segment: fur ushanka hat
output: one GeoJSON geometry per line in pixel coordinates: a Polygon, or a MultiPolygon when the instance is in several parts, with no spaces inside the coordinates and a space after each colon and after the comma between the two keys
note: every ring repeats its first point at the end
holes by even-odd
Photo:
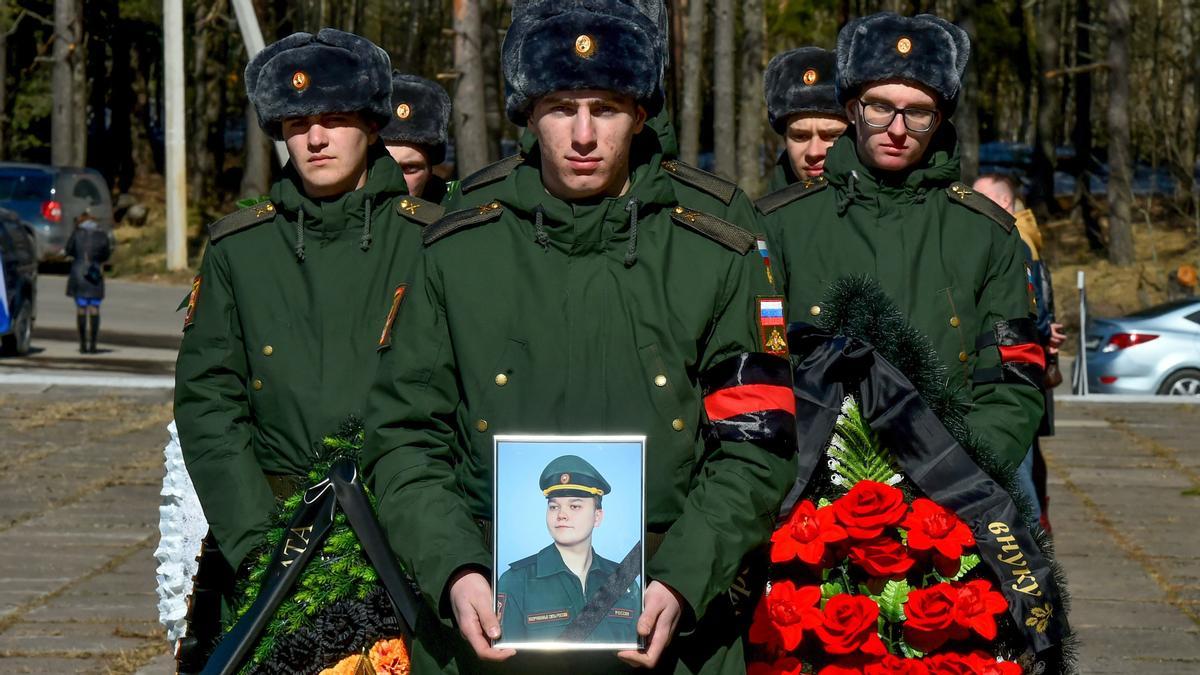
{"type": "Polygon", "coordinates": [[[282,138],[281,123],[285,118],[336,112],[358,112],[378,122],[381,128],[389,122],[391,115],[391,63],[387,52],[361,36],[325,27],[315,36],[304,32],[294,33],[266,47],[252,58],[245,71],[246,92],[255,107],[260,126],[276,141],[282,138]]]}
{"type": "Polygon", "coordinates": [[[394,71],[392,77],[391,110],[390,121],[380,132],[380,138],[386,142],[400,142],[424,146],[428,151],[430,164],[439,164],[444,160],[451,106],[451,101],[445,89],[435,82],[417,76],[394,71]]]}
{"type": "Polygon", "coordinates": [[[771,126],[779,134],[785,134],[791,116],[798,113],[805,113],[846,118],[844,107],[837,99],[835,88],[836,66],[836,56],[835,52],[815,47],[801,47],[780,54],[771,59],[765,72],[764,81],[765,97],[771,126]]]}
{"type": "Polygon", "coordinates": [[[533,0],[514,10],[513,21],[505,37],[502,53],[506,90],[506,114],[514,124],[525,127],[532,104],[539,98],[555,91],[587,89],[610,91],[630,96],[639,102],[652,118],[662,107],[663,44],[654,21],[635,5],[619,0],[533,0]]]}
{"type": "Polygon", "coordinates": [[[943,112],[948,115],[953,113],[961,92],[962,80],[970,53],[970,38],[963,29],[939,17],[929,14],[905,17],[888,11],[853,20],[840,31],[837,43],[837,93],[839,102],[844,104],[855,97],[865,84],[889,80],[903,80],[926,86],[938,95],[943,112]]]}

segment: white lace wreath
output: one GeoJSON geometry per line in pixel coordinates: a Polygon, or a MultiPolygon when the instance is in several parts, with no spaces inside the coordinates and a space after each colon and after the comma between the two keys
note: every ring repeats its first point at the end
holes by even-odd
{"type": "Polygon", "coordinates": [[[171,438],[164,450],[165,467],[160,506],[160,543],[154,554],[159,564],[156,569],[159,621],[166,627],[166,637],[172,645],[186,634],[186,619],[188,599],[192,592],[193,579],[198,567],[198,558],[208,526],[194,487],[185,466],[175,421],[167,426],[171,438]]]}

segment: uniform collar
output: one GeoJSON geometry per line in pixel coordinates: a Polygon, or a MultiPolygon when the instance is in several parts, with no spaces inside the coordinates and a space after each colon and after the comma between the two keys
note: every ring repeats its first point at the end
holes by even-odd
{"type": "MultiPolygon", "coordinates": [[[[537,553],[535,576],[539,578],[549,577],[561,573],[573,574],[566,566],[555,544],[552,543],[537,553]]],[[[592,563],[588,571],[588,578],[597,573],[607,577],[612,571],[613,563],[598,555],[593,547],[591,552],[592,556],[592,563]]]]}

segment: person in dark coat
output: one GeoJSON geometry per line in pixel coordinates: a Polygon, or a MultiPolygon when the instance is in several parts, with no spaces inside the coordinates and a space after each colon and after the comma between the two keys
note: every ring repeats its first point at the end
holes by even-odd
{"type": "Polygon", "coordinates": [[[77,310],[77,325],[80,342],[80,353],[95,353],[100,320],[100,307],[105,291],[102,265],[111,257],[112,245],[108,233],[100,229],[90,209],[86,209],[77,217],[76,226],[65,247],[65,254],[72,259],[66,294],[75,299],[77,310]]]}

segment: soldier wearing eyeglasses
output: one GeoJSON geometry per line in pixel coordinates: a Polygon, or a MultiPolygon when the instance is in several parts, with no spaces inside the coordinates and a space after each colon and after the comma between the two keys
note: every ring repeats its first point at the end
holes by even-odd
{"type": "Polygon", "coordinates": [[[837,96],[851,124],[845,135],[832,147],[825,162],[824,180],[800,180],[759,200],[780,289],[786,293],[788,321],[818,321],[829,286],[844,277],[866,274],[875,278],[910,321],[930,339],[946,367],[949,381],[962,387],[971,403],[968,421],[1001,461],[1015,465],[1022,460],[1037,428],[1043,405],[1039,389],[1044,363],[1037,343],[1027,271],[1012,216],[962,183],[957,135],[950,119],[958,100],[970,49],[969,36],[960,28],[931,14],[906,17],[883,12],[850,22],[840,33],[837,46],[837,96]]]}

